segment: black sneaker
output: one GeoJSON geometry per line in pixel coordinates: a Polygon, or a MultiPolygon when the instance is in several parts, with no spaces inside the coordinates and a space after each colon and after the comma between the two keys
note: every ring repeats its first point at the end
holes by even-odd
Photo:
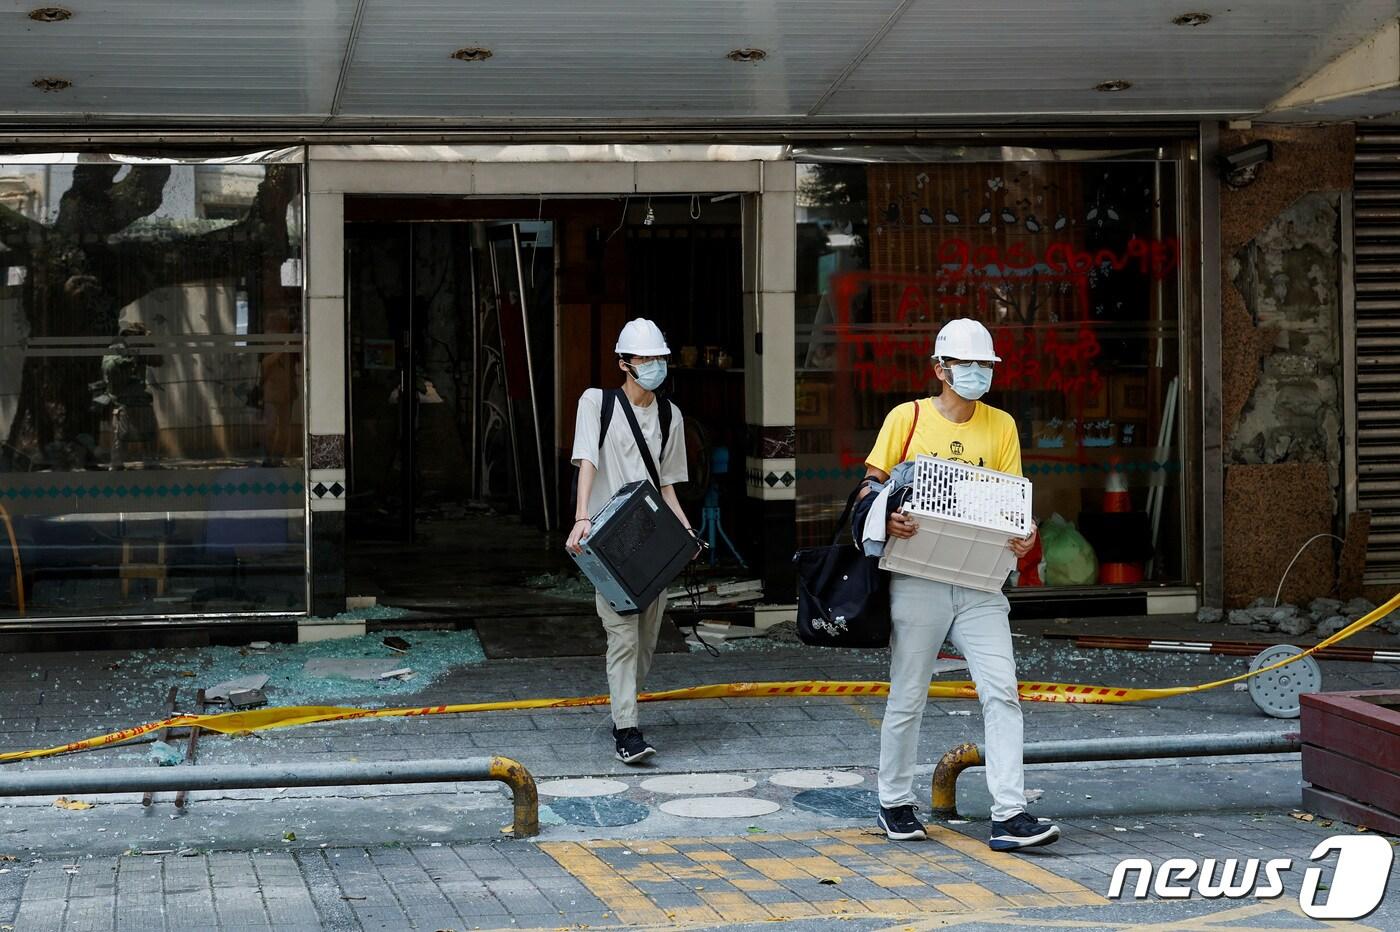
{"type": "Polygon", "coordinates": [[[923,840],[927,838],[925,827],[914,814],[915,805],[903,805],[890,808],[881,807],[877,819],[878,824],[891,840],[923,840]]]}
{"type": "Polygon", "coordinates": [[[613,728],[613,734],[615,741],[617,759],[625,764],[634,765],[648,759],[656,753],[655,749],[646,741],[637,727],[622,729],[613,728]]]}
{"type": "Polygon", "coordinates": [[[1008,851],[1051,844],[1060,837],[1059,827],[1047,820],[1039,820],[1024,812],[1020,812],[1005,821],[993,821],[988,846],[995,851],[1008,851]]]}

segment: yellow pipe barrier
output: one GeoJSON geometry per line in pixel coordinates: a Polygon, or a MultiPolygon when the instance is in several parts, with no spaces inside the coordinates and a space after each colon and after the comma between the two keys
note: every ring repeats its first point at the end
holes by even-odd
{"type": "Polygon", "coordinates": [[[505,783],[512,789],[514,812],[514,834],[516,838],[531,837],[539,835],[538,792],[534,778],[524,766],[515,759],[493,756],[490,763],[490,776],[495,780],[505,783]]]}
{"type": "MultiPolygon", "coordinates": [[[[597,706],[609,703],[608,695],[512,700],[411,708],[366,709],[330,706],[268,707],[244,711],[199,715],[184,714],[59,746],[0,754],[0,763],[49,757],[122,743],[166,727],[196,727],[223,734],[237,734],[325,722],[483,712],[597,706]]],[[[1117,704],[1172,697],[1222,687],[1279,668],[1339,642],[1383,619],[1400,605],[1400,592],[1386,603],[1322,641],[1296,655],[1255,671],[1199,685],[1155,688],[1112,687],[1096,685],[1029,682],[1019,682],[1019,697],[1026,701],[1101,704],[1117,704]]],[[[638,702],[649,702],[744,697],[755,698],[789,696],[886,696],[889,683],[876,681],[785,681],[705,685],[639,694],[638,702]]],[[[929,698],[941,699],[977,697],[971,681],[936,681],[929,686],[929,698]]]]}
{"type": "Polygon", "coordinates": [[[26,609],[21,560],[16,535],[14,531],[10,516],[4,505],[0,503],[0,518],[5,524],[12,554],[15,582],[15,587],[18,613],[22,616],[26,615],[26,609]]]}

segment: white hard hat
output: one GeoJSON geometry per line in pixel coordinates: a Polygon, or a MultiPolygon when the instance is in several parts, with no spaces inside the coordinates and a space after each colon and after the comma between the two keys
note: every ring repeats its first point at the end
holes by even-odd
{"type": "Polygon", "coordinates": [[[948,358],[969,361],[985,361],[1000,362],[1001,358],[996,355],[991,334],[983,324],[971,318],[959,318],[946,322],[937,334],[933,356],[937,359],[948,358]]]}
{"type": "Polygon", "coordinates": [[[615,348],[616,354],[627,356],[660,356],[669,355],[670,351],[661,330],[650,319],[638,318],[628,322],[622,329],[615,348]]]}

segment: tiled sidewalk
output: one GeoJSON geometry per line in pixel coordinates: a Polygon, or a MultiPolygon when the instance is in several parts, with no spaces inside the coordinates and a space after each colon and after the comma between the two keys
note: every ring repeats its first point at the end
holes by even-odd
{"type": "MultiPolygon", "coordinates": [[[[1075,928],[1123,928],[1166,921],[1180,928],[1318,928],[1297,906],[1301,873],[1312,847],[1334,829],[1277,815],[1239,818],[1214,814],[1136,821],[1124,832],[1105,822],[1066,822],[1066,838],[1054,847],[1019,856],[995,853],[954,827],[934,827],[930,842],[893,845],[869,828],[850,826],[803,832],[593,841],[315,849],[58,860],[20,867],[0,880],[0,929],[93,932],[100,930],[418,930],[606,928],[715,928],[787,920],[801,928],[819,928],[834,918],[861,930],[936,918],[938,927],[994,928],[1071,922],[1075,928]],[[1204,900],[1121,902],[1105,898],[1113,868],[1122,858],[1265,858],[1292,857],[1296,867],[1284,875],[1286,895],[1271,901],[1204,900]]],[[[1400,879],[1392,879],[1388,902],[1355,928],[1394,929],[1400,921],[1400,879]]]]}

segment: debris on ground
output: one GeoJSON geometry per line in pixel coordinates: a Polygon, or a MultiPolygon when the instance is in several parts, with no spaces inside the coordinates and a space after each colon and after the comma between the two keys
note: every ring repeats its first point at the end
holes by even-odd
{"type": "Polygon", "coordinates": [[[156,741],[148,747],[147,757],[161,767],[178,765],[183,758],[183,752],[165,741],[156,741]]]}
{"type": "Polygon", "coordinates": [[[185,670],[202,681],[216,683],[210,693],[222,686],[251,685],[254,676],[273,705],[317,704],[365,697],[368,692],[376,695],[417,692],[451,670],[485,662],[485,655],[475,631],[435,630],[398,631],[386,630],[357,637],[298,643],[274,643],[266,651],[252,652],[243,647],[219,646],[173,649],[148,649],[134,652],[117,680],[128,677],[144,689],[174,685],[185,670]],[[382,640],[391,636],[411,639],[414,680],[393,679],[374,683],[380,674],[403,666],[403,656],[387,648],[382,640]],[[367,661],[374,671],[359,678],[333,675],[318,675],[305,669],[309,661],[367,661]]]}
{"type": "Polygon", "coordinates": [[[1330,617],[1319,623],[1317,633],[1319,637],[1329,637],[1346,627],[1351,623],[1346,618],[1338,615],[1330,617]]]}
{"type": "Polygon", "coordinates": [[[1197,613],[1197,621],[1201,623],[1210,624],[1214,624],[1218,623],[1223,619],[1224,613],[1222,609],[1210,607],[1201,607],[1197,613]]]}
{"type": "Polygon", "coordinates": [[[216,703],[228,701],[230,693],[237,691],[250,690],[262,690],[266,685],[269,678],[266,674],[249,674],[251,675],[236,678],[219,683],[205,689],[205,702],[216,703]]]}
{"type": "Polygon", "coordinates": [[[395,636],[384,637],[382,643],[391,650],[400,653],[405,653],[411,649],[410,643],[401,637],[395,636]]]}
{"type": "Polygon", "coordinates": [[[414,671],[410,668],[404,667],[387,671],[379,675],[378,679],[381,681],[391,679],[408,680],[415,676],[414,671]]]}
{"type": "Polygon", "coordinates": [[[227,703],[231,709],[240,710],[255,708],[267,705],[268,703],[265,693],[260,689],[236,689],[228,693],[227,703]]]}
{"type": "Polygon", "coordinates": [[[1254,620],[1254,616],[1247,610],[1232,610],[1228,614],[1226,619],[1228,624],[1239,626],[1249,626],[1254,620]]]}
{"type": "Polygon", "coordinates": [[[401,669],[396,658],[313,658],[304,663],[303,672],[307,677],[348,679],[362,681],[374,681],[398,675],[401,669]]]}
{"type": "Polygon", "coordinates": [[[762,579],[736,580],[721,580],[717,579],[701,584],[695,594],[683,587],[674,588],[666,591],[666,597],[672,606],[683,609],[697,601],[700,606],[707,607],[734,605],[762,600],[764,594],[762,579]]]}
{"type": "Polygon", "coordinates": [[[1309,613],[1318,619],[1332,616],[1340,613],[1343,603],[1339,600],[1328,598],[1316,598],[1309,605],[1309,613]]]}
{"type": "Polygon", "coordinates": [[[593,602],[595,595],[595,590],[591,582],[584,578],[565,571],[555,573],[546,573],[527,577],[524,582],[525,588],[536,591],[545,596],[570,601],[582,601],[593,602]]]}
{"type": "Polygon", "coordinates": [[[59,797],[53,802],[53,807],[73,811],[80,811],[95,808],[95,803],[78,800],[71,800],[66,797],[59,797]]]}
{"type": "Polygon", "coordinates": [[[1356,620],[1375,610],[1375,604],[1364,598],[1354,598],[1341,606],[1340,613],[1352,620],[1356,620]]]}

